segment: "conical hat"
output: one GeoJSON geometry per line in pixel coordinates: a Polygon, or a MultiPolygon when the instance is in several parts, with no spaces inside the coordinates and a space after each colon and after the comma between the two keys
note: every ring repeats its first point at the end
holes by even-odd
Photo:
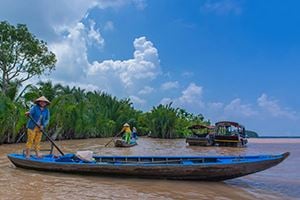
{"type": "Polygon", "coordinates": [[[131,126],[127,123],[126,123],[122,126],[127,127],[131,126]]]}
{"type": "Polygon", "coordinates": [[[43,101],[47,103],[48,104],[50,104],[50,101],[44,96],[42,96],[40,97],[33,102],[36,103],[40,101],[43,101]]]}

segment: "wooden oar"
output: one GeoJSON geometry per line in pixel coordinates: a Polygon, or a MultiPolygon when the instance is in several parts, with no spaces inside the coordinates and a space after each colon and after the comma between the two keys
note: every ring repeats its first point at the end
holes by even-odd
{"type": "Polygon", "coordinates": [[[105,146],[105,147],[109,145],[107,144],[110,144],[116,137],[120,135],[123,131],[120,132],[113,137],[105,146]]]}
{"type": "MultiPolygon", "coordinates": [[[[58,134],[58,132],[55,132],[51,137],[52,140],[55,141],[58,134]]],[[[53,149],[54,145],[52,143],[50,149],[50,154],[52,154],[53,153],[53,149]]]]}
{"type": "Polygon", "coordinates": [[[41,131],[45,136],[51,143],[59,152],[60,154],[64,156],[64,154],[60,149],[51,138],[52,137],[49,137],[47,133],[42,129],[41,128],[39,124],[38,126],[38,123],[33,119],[31,115],[28,115],[30,119],[34,122],[35,125],[39,127],[41,131]]]}
{"type": "Polygon", "coordinates": [[[25,130],[22,135],[17,139],[16,143],[19,143],[21,141],[24,136],[26,132],[25,130]]]}

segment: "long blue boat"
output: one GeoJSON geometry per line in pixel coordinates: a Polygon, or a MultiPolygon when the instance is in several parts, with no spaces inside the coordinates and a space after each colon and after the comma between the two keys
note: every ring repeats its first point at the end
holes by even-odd
{"type": "Polygon", "coordinates": [[[23,154],[9,154],[8,157],[13,164],[18,167],[37,170],[63,172],[85,174],[93,174],[101,176],[125,176],[139,178],[179,179],[189,180],[220,181],[239,177],[265,170],[278,164],[289,156],[289,152],[281,154],[277,155],[238,156],[93,156],[92,162],[87,162],[80,159],[74,154],[66,154],[58,157],[51,154],[45,155],[40,159],[32,155],[30,159],[26,159],[23,154]]]}

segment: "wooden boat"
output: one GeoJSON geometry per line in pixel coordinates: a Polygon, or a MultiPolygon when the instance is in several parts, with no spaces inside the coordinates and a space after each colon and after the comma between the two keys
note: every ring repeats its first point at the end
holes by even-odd
{"type": "Polygon", "coordinates": [[[265,170],[278,164],[288,157],[290,153],[286,152],[286,153],[278,155],[237,156],[208,156],[150,156],[93,156],[93,162],[86,162],[79,159],[73,154],[66,154],[57,158],[50,154],[46,155],[42,158],[38,158],[32,155],[30,159],[25,158],[24,154],[9,154],[8,157],[13,164],[18,167],[38,170],[75,173],[88,174],[118,176],[126,176],[138,178],[180,179],[211,181],[220,181],[243,176],[264,170],[265,170]]]}
{"type": "Polygon", "coordinates": [[[114,140],[115,147],[131,147],[137,145],[136,141],[134,140],[135,141],[132,140],[129,144],[125,142],[125,141],[121,139],[116,139],[118,140],[114,140]]]}
{"type": "Polygon", "coordinates": [[[214,136],[213,132],[214,130],[214,126],[200,125],[194,125],[187,128],[192,131],[192,135],[186,138],[186,143],[187,143],[191,146],[212,146],[214,143],[214,136]]]}
{"type": "Polygon", "coordinates": [[[224,146],[241,147],[245,147],[248,142],[247,139],[244,126],[236,122],[226,121],[220,121],[215,124],[216,129],[215,127],[214,141],[215,145],[220,146],[224,146]]]}

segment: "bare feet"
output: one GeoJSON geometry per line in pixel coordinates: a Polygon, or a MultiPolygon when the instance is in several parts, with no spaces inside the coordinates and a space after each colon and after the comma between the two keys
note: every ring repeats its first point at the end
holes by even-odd
{"type": "Polygon", "coordinates": [[[39,154],[37,154],[36,157],[38,158],[42,158],[43,156],[39,154]]]}
{"type": "Polygon", "coordinates": [[[26,159],[30,159],[30,149],[28,148],[27,147],[25,151],[26,159]]]}

